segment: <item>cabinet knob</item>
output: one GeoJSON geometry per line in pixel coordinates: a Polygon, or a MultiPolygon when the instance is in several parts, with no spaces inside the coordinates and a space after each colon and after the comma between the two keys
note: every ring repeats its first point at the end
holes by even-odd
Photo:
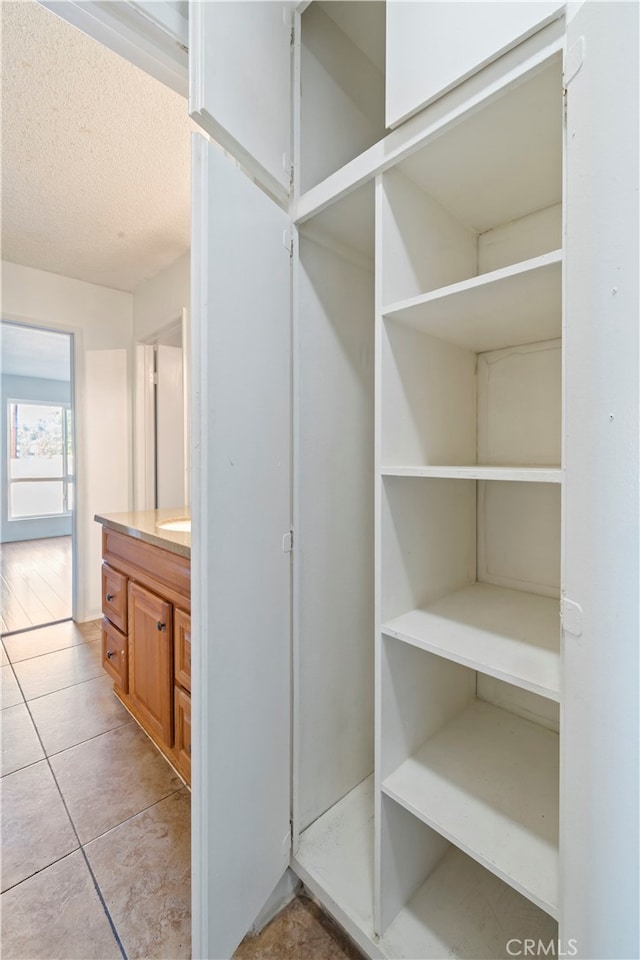
{"type": "Polygon", "coordinates": [[[115,595],[108,593],[106,595],[106,600],[109,602],[113,600],[115,595]]]}
{"type": "Polygon", "coordinates": [[[157,623],[157,627],[158,631],[161,631],[166,628],[166,624],[162,622],[158,621],[157,623]]]}
{"type": "Polygon", "coordinates": [[[117,652],[108,650],[106,653],[106,656],[109,661],[113,656],[117,655],[116,654],[116,653],[117,652]]]}

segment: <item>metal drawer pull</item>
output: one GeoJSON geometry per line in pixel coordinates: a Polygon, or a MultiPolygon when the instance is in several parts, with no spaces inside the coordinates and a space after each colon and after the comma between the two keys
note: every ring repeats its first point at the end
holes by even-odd
{"type": "Polygon", "coordinates": [[[157,627],[158,631],[160,631],[166,628],[166,623],[165,623],[158,621],[157,623],[157,627]]]}
{"type": "Polygon", "coordinates": [[[106,656],[109,661],[112,657],[116,656],[116,651],[112,651],[108,650],[106,653],[106,656]]]}
{"type": "Polygon", "coordinates": [[[106,600],[109,602],[113,600],[115,595],[108,593],[106,595],[106,600]]]}

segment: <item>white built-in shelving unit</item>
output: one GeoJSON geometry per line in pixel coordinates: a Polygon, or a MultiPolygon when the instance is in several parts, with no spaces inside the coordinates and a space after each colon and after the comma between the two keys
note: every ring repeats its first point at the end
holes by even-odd
{"type": "Polygon", "coordinates": [[[199,754],[209,794],[197,828],[209,847],[199,912],[209,956],[230,955],[288,865],[371,959],[507,958],[511,939],[570,950],[574,928],[584,937],[578,956],[621,956],[606,917],[615,915],[630,944],[632,882],[619,906],[612,894],[626,850],[632,800],[617,795],[617,778],[626,780],[628,725],[611,687],[604,702],[597,670],[625,684],[624,659],[638,655],[629,610],[638,585],[620,574],[616,532],[622,531],[625,573],[634,543],[617,497],[633,471],[628,408],[608,396],[629,397],[635,366],[616,394],[617,338],[630,338],[626,241],[617,241],[606,199],[592,189],[606,170],[591,158],[608,157],[608,189],[618,191],[616,156],[624,167],[616,210],[628,209],[633,171],[620,134],[638,118],[599,88],[625,89],[609,62],[633,18],[630,4],[576,4],[567,20],[561,3],[467,4],[305,0],[298,4],[192,4],[193,115],[250,172],[253,182],[208,144],[200,147],[199,190],[207,204],[193,207],[203,284],[193,290],[202,314],[199,381],[203,392],[200,505],[206,542],[194,606],[204,620],[202,699],[207,708],[199,754]],[[596,598],[582,636],[587,583],[608,592],[596,598]],[[592,852],[600,872],[583,895],[575,880],[590,872],[592,852]],[[576,87],[575,122],[570,136],[562,119],[576,87]],[[564,48],[578,22],[590,41],[564,48]],[[625,807],[619,829],[608,830],[609,809],[625,807]],[[590,108],[597,100],[600,122],[613,138],[592,127],[590,108]],[[616,735],[590,720],[595,705],[616,735]],[[616,748],[593,755],[590,742],[612,745],[616,748]],[[590,909],[606,900],[592,929],[590,909]],[[292,102],[293,127],[280,131],[292,102]],[[567,594],[567,569],[580,589],[567,594]],[[581,309],[566,310],[568,290],[581,309]],[[619,614],[605,597],[622,597],[619,614]],[[576,222],[590,235],[582,246],[576,222]]]}
{"type": "MultiPolygon", "coordinates": [[[[338,173],[316,156],[305,177],[305,83],[302,87],[302,195],[297,279],[298,307],[299,488],[296,524],[300,537],[297,663],[296,870],[369,954],[390,957],[503,956],[510,923],[537,939],[555,937],[558,908],[558,705],[560,698],[560,539],[562,347],[562,62],[557,47],[485,100],[430,137],[430,129],[359,185],[341,191],[338,173]],[[321,518],[313,507],[321,498],[332,502],[321,518]],[[328,179],[324,185],[312,173],[320,163],[328,179]],[[311,196],[319,198],[316,212],[308,213],[311,196]]],[[[302,77],[318,69],[323,37],[333,36],[340,17],[323,4],[302,14],[302,77]]]]}

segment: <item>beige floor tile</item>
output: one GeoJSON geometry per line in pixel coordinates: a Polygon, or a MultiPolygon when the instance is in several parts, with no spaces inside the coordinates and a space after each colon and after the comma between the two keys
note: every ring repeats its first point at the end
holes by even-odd
{"type": "Polygon", "coordinates": [[[81,842],[86,843],[183,787],[182,781],[174,774],[170,766],[136,724],[132,722],[56,755],[51,760],[52,768],[81,842]]]}
{"type": "Polygon", "coordinates": [[[8,960],[63,958],[67,960],[120,960],[121,954],[82,854],[76,851],[5,893],[0,898],[1,914],[2,957],[8,960]]]}
{"type": "Polygon", "coordinates": [[[92,621],[82,624],[78,624],[72,621],[66,621],[58,624],[53,624],[40,628],[19,633],[9,637],[5,637],[3,641],[10,660],[14,663],[59,650],[86,643],[87,639],[91,641],[100,638],[100,621],[92,621]]]}
{"type": "Polygon", "coordinates": [[[4,666],[8,664],[9,660],[5,651],[4,641],[0,647],[0,665],[4,666]]]}
{"type": "Polygon", "coordinates": [[[234,955],[234,960],[361,960],[362,955],[347,937],[317,905],[305,897],[298,897],[282,910],[258,936],[245,938],[234,955]]]}
{"type": "Polygon", "coordinates": [[[101,660],[101,641],[95,640],[75,645],[67,649],[50,653],[13,664],[13,668],[26,700],[29,701],[56,691],[103,675],[101,660]]]}
{"type": "Polygon", "coordinates": [[[26,705],[20,704],[3,710],[2,719],[0,769],[0,775],[4,776],[44,758],[44,753],[26,705]]]}
{"type": "Polygon", "coordinates": [[[2,891],[11,887],[69,853],[79,846],[47,762],[42,761],[3,777],[0,783],[2,802],[1,818],[2,826],[2,891]]]}
{"type": "Polygon", "coordinates": [[[2,678],[2,710],[20,703],[24,703],[24,699],[20,690],[12,669],[11,665],[1,666],[2,678]]]}
{"type": "Polygon", "coordinates": [[[180,960],[191,956],[190,931],[190,794],[185,788],[88,844],[85,850],[127,955],[132,960],[147,958],[154,960],[180,960]]]}
{"type": "Polygon", "coordinates": [[[30,703],[30,710],[47,754],[52,755],[129,722],[131,717],[114,695],[112,680],[105,675],[96,679],[78,684],[37,699],[30,703]]]}

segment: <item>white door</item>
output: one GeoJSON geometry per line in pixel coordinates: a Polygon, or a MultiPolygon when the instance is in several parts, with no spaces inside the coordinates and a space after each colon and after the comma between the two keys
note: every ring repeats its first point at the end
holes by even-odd
{"type": "Polygon", "coordinates": [[[639,722],[638,699],[639,653],[639,571],[638,492],[639,429],[638,414],[639,364],[638,291],[639,235],[638,182],[639,104],[638,3],[569,4],[568,49],[565,76],[567,90],[566,267],[566,380],[564,522],[566,596],[563,614],[563,766],[561,814],[561,938],[565,951],[573,937],[580,958],[639,958],[639,722]]]}
{"type": "Polygon", "coordinates": [[[540,28],[546,22],[561,15],[564,5],[563,0],[521,0],[514,2],[454,2],[449,0],[387,0],[386,75],[386,125],[393,128],[437,97],[484,66],[540,28]]]}
{"type": "Polygon", "coordinates": [[[290,846],[290,619],[290,553],[285,552],[290,528],[291,474],[291,355],[290,256],[282,238],[289,224],[288,217],[214,146],[194,134],[192,279],[192,391],[193,503],[192,507],[193,717],[193,957],[213,960],[230,957],[288,866],[290,846]]]}
{"type": "Polygon", "coordinates": [[[212,137],[241,162],[248,172],[281,201],[285,201],[290,191],[291,166],[291,91],[293,3],[261,0],[221,0],[217,2],[196,2],[190,0],[189,113],[212,137]]]}

